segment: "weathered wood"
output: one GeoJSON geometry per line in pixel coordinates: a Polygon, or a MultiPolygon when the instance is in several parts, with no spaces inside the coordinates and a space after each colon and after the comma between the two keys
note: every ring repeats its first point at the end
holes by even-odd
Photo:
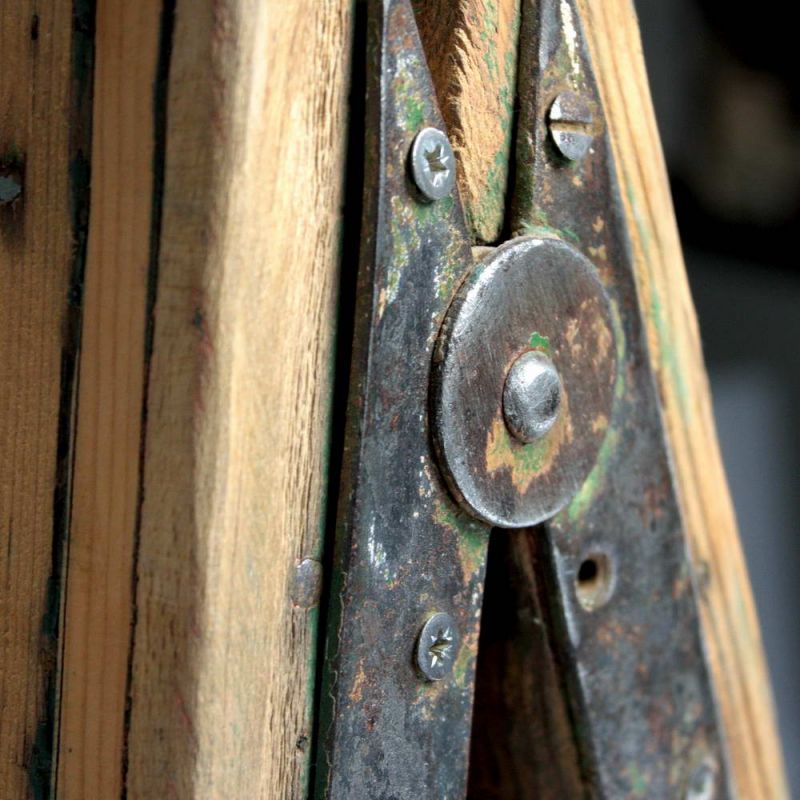
{"type": "Polygon", "coordinates": [[[81,161],[75,148],[80,139],[76,109],[83,73],[73,71],[73,4],[64,0],[0,2],[0,311],[0,494],[0,683],[0,795],[11,800],[48,795],[55,698],[60,585],[58,576],[69,449],[69,415],[65,412],[63,428],[59,423],[61,408],[69,412],[74,355],[68,296],[79,243],[75,240],[71,207],[80,213],[81,161]]]}
{"type": "Polygon", "coordinates": [[[609,127],[633,249],[640,302],[646,316],[651,359],[658,380],[667,435],[675,469],[686,529],[699,581],[703,630],[738,791],[742,798],[788,798],[769,684],[754,604],[718,446],[696,318],[689,289],[645,69],[636,17],[631,0],[578,0],[609,127]]]}
{"type": "Polygon", "coordinates": [[[297,564],[303,557],[319,558],[342,189],[351,20],[349,2],[225,0],[178,0],[169,76],[164,193],[153,348],[146,415],[143,502],[137,573],[127,785],[128,797],[302,797],[310,736],[316,615],[302,607],[301,591],[293,592],[297,564]]]}
{"type": "Polygon", "coordinates": [[[133,605],[133,554],[139,504],[141,429],[145,375],[145,331],[152,206],[155,110],[153,89],[156,74],[161,8],[160,0],[130,3],[113,0],[99,0],[96,9],[96,44],[93,105],[92,196],[85,275],[69,555],[67,560],[58,769],[58,800],[121,797],[126,698],[133,605]]]}
{"type": "Polygon", "coordinates": [[[497,243],[503,228],[508,184],[514,103],[516,88],[520,0],[414,0],[417,20],[441,108],[458,162],[458,184],[468,225],[478,243],[497,243]]]}
{"type": "Polygon", "coordinates": [[[564,685],[564,672],[556,661],[551,643],[553,621],[550,617],[542,564],[546,559],[541,552],[542,539],[522,531],[502,531],[493,534],[489,550],[487,575],[479,645],[468,797],[478,800],[512,800],[530,798],[537,800],[560,800],[584,797],[586,793],[564,685]]]}

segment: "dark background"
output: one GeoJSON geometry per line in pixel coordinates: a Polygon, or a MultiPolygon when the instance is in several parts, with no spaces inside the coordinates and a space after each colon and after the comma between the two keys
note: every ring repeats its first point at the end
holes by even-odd
{"type": "Polygon", "coordinates": [[[775,698],[792,796],[800,799],[800,529],[796,521],[800,516],[800,355],[800,278],[797,253],[800,224],[800,42],[790,4],[777,2],[758,7],[705,0],[636,0],[649,76],[668,167],[713,395],[717,426],[757,604],[775,698]]]}

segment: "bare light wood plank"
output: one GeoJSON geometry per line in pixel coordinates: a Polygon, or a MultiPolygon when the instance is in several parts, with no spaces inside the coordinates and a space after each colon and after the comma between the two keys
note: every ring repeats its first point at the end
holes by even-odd
{"type": "Polygon", "coordinates": [[[304,794],[310,735],[316,614],[303,608],[293,584],[300,559],[319,558],[342,197],[351,21],[349,1],[178,0],[169,78],[162,230],[145,439],[143,506],[138,560],[127,784],[128,797],[296,797],[304,794]]]}
{"type": "Polygon", "coordinates": [[[517,70],[517,51],[520,16],[520,0],[415,0],[414,5],[421,36],[441,108],[458,163],[458,185],[468,225],[477,243],[497,243],[503,229],[508,182],[517,70]]]}
{"type": "Polygon", "coordinates": [[[55,698],[60,585],[57,572],[63,531],[65,460],[59,460],[59,431],[69,431],[68,415],[60,429],[61,396],[68,403],[72,381],[68,296],[73,268],[73,221],[70,212],[73,188],[69,175],[73,153],[74,111],[72,3],[62,0],[0,2],[0,306],[0,539],[0,795],[11,800],[46,795],[49,787],[55,698]]]}
{"type": "Polygon", "coordinates": [[[96,9],[96,42],[93,103],[92,198],[86,262],[69,555],[67,563],[57,795],[60,800],[121,797],[126,697],[133,607],[133,555],[139,500],[139,469],[145,374],[145,331],[153,188],[154,125],[154,89],[162,2],[155,0],[127,3],[122,0],[99,0],[96,9]]]}
{"type": "Polygon", "coordinates": [[[633,249],[640,303],[645,313],[651,357],[659,385],[668,440],[675,468],[685,526],[699,579],[703,630],[739,795],[749,799],[788,797],[766,666],[751,589],[717,441],[711,401],[694,308],[689,290],[643,58],[638,26],[632,0],[578,0],[608,122],[633,249]]]}

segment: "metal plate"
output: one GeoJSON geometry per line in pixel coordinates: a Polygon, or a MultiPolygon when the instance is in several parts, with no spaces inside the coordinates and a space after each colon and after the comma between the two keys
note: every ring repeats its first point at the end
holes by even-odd
{"type": "Polygon", "coordinates": [[[353,366],[325,659],[317,796],[348,800],[459,798],[465,794],[475,665],[488,528],[467,516],[450,497],[435,465],[426,411],[433,349],[443,316],[456,288],[473,263],[458,194],[423,203],[408,176],[408,154],[417,132],[427,126],[444,129],[408,0],[388,0],[370,3],[364,223],[355,325],[353,366]],[[457,626],[441,680],[431,681],[420,675],[417,645],[423,625],[435,612],[446,612],[457,626]]]}
{"type": "MultiPolygon", "coordinates": [[[[659,396],[652,372],[610,142],[575,0],[542,0],[524,5],[520,53],[520,106],[513,230],[519,234],[559,235],[590,256],[610,299],[617,351],[614,411],[594,469],[567,507],[545,525],[542,544],[543,580],[550,607],[551,639],[566,682],[585,778],[594,794],[604,797],[688,798],[697,784],[712,785],[707,796],[720,800],[731,795],[725,749],[701,637],[697,594],[659,410],[659,396]],[[571,91],[592,114],[584,128],[593,141],[581,159],[567,162],[549,135],[547,117],[555,97],[571,91]]],[[[643,312],[658,315],[658,307],[643,312]]]]}
{"type": "Polygon", "coordinates": [[[478,264],[450,307],[435,350],[433,377],[433,428],[437,451],[451,490],[471,513],[490,524],[508,528],[531,526],[550,518],[573,497],[591,469],[608,426],[612,404],[616,354],[608,301],[593,266],[582,254],[559,239],[527,237],[504,244],[478,264]],[[522,353],[540,349],[554,362],[561,379],[561,409],[553,429],[536,441],[525,444],[510,433],[503,414],[503,389],[509,369],[522,353]]]}
{"type": "MultiPolygon", "coordinates": [[[[465,793],[472,694],[488,528],[465,514],[451,498],[435,464],[427,411],[434,345],[449,302],[470,265],[470,250],[457,195],[423,204],[406,173],[410,145],[423,126],[443,128],[408,0],[374,0],[370,7],[364,234],[355,325],[353,373],[328,624],[316,788],[318,798],[459,798],[465,793]],[[455,621],[457,635],[435,632],[434,652],[461,642],[441,681],[424,680],[417,647],[424,622],[442,611],[455,621]]],[[[520,120],[513,230],[541,238],[555,235],[586,254],[596,266],[607,296],[616,354],[613,411],[594,466],[568,505],[534,536],[542,554],[541,584],[547,603],[548,630],[562,671],[587,794],[602,797],[687,798],[700,786],[717,799],[729,796],[724,752],[702,648],[693,582],[647,352],[608,140],[602,131],[602,107],[591,73],[573,0],[541,0],[524,4],[520,120]],[[591,113],[589,148],[570,163],[547,133],[547,110],[564,90],[579,93],[591,113]]],[[[574,384],[569,397],[571,417],[578,401],[574,384]]]]}

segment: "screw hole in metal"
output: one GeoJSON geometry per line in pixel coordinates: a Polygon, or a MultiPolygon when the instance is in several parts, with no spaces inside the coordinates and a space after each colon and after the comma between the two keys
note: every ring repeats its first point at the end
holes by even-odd
{"type": "Polygon", "coordinates": [[[576,596],[584,611],[591,612],[601,607],[607,603],[613,593],[614,575],[612,561],[606,553],[595,552],[588,555],[581,563],[576,576],[575,584],[576,596]]]}

